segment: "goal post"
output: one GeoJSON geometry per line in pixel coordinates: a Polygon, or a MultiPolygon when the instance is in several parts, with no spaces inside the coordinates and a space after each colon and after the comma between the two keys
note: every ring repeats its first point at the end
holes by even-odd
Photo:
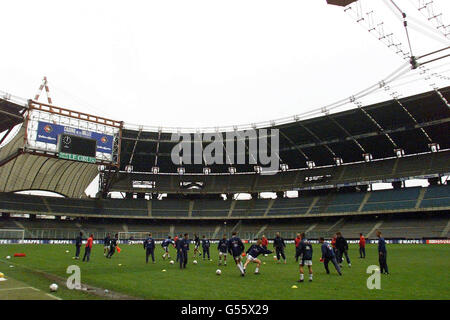
{"type": "Polygon", "coordinates": [[[120,232],[119,231],[118,236],[119,241],[130,241],[128,240],[135,241],[144,241],[148,236],[148,232],[120,232]]]}
{"type": "Polygon", "coordinates": [[[23,241],[25,237],[25,230],[23,229],[0,229],[0,239],[5,240],[15,240],[19,242],[19,243],[23,242],[23,241]]]}

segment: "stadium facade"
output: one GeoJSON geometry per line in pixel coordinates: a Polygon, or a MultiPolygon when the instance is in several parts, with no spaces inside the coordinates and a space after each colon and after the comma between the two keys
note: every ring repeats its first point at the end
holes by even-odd
{"type": "Polygon", "coordinates": [[[240,229],[248,239],[275,232],[274,226],[288,237],[299,231],[306,231],[312,236],[331,236],[336,230],[348,230],[350,239],[363,232],[370,237],[376,228],[384,225],[390,236],[396,238],[447,238],[449,230],[450,195],[447,182],[442,179],[450,175],[449,101],[450,87],[335,113],[325,110],[318,116],[239,127],[190,130],[139,127],[30,100],[26,103],[19,103],[6,97],[0,99],[0,130],[3,134],[0,143],[0,197],[1,227],[24,227],[27,238],[70,238],[75,231],[88,226],[100,236],[108,227],[110,231],[159,231],[163,234],[176,233],[182,229],[206,233],[214,239],[224,232],[240,229]],[[206,147],[208,142],[199,138],[206,134],[223,137],[223,162],[215,163],[193,161],[174,163],[170,155],[178,142],[172,136],[181,133],[190,137],[187,148],[206,147]],[[238,157],[250,158],[249,146],[256,137],[247,133],[255,129],[278,132],[277,173],[269,175],[262,174],[260,169],[265,166],[257,160],[239,164],[238,157]],[[15,193],[24,190],[42,190],[62,194],[64,198],[25,195],[15,193]],[[99,192],[96,198],[88,198],[84,191],[99,174],[99,192]],[[429,187],[405,188],[405,180],[428,179],[429,187]],[[392,190],[373,191],[371,185],[381,182],[392,183],[392,190]],[[261,192],[275,192],[277,199],[262,199],[261,192]],[[236,200],[235,194],[249,193],[252,200],[236,200]],[[110,199],[111,192],[122,192],[124,199],[110,199]],[[286,198],[286,191],[297,191],[298,197],[286,198]],[[28,214],[32,219],[13,218],[14,214],[28,214]],[[35,219],[39,216],[55,216],[57,220],[35,219]],[[229,159],[229,146],[234,146],[233,159],[229,159]],[[428,227],[422,227],[425,218],[428,227]]]}

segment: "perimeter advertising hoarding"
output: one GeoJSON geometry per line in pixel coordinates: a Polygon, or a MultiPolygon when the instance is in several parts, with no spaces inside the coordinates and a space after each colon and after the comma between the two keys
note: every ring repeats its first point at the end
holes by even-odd
{"type": "Polygon", "coordinates": [[[91,131],[81,129],[77,129],[72,127],[55,124],[41,121],[39,121],[38,125],[36,141],[57,145],[58,141],[58,135],[63,134],[68,134],[88,138],[93,139],[97,141],[97,147],[96,151],[101,153],[112,154],[113,148],[113,136],[91,131]]]}
{"type": "MultiPolygon", "coordinates": [[[[58,240],[40,239],[28,240],[6,239],[0,239],[0,244],[64,244],[75,244],[75,240],[58,240]]],[[[425,244],[441,244],[445,245],[450,244],[450,239],[391,239],[385,239],[387,244],[418,244],[416,245],[425,244]]],[[[142,245],[142,241],[138,241],[120,240],[119,243],[122,244],[137,244],[142,245]]],[[[103,244],[103,240],[94,240],[94,244],[103,244]]],[[[369,240],[368,243],[371,244],[377,244],[378,240],[369,240]]],[[[309,240],[313,243],[317,244],[319,240],[309,240]]],[[[358,243],[358,240],[353,240],[350,242],[354,244],[358,243]]],[[[159,241],[154,241],[158,244],[163,243],[160,239],[159,241]]],[[[288,243],[294,243],[294,241],[285,241],[288,243]]],[[[254,243],[254,241],[248,241],[248,243],[254,243]]],[[[86,243],[85,239],[82,243],[86,243]]],[[[212,243],[216,243],[219,241],[215,241],[212,243]]],[[[271,243],[274,241],[268,241],[271,243]]]]}

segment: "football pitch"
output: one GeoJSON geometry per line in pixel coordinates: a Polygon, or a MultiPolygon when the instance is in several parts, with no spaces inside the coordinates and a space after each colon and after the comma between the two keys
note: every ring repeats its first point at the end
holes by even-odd
{"type": "MultiPolygon", "coordinates": [[[[296,283],[299,277],[298,266],[294,258],[294,246],[289,244],[286,250],[288,264],[277,264],[272,255],[260,257],[263,262],[259,275],[254,275],[255,264],[250,264],[245,277],[241,277],[233,261],[229,260],[227,266],[217,266],[218,256],[214,243],[211,249],[211,261],[197,258],[198,264],[193,264],[193,249],[190,250],[188,267],[181,271],[177,263],[171,265],[168,260],[162,260],[163,249],[158,245],[155,251],[156,263],[145,263],[145,252],[142,245],[121,245],[122,253],[117,253],[110,259],[104,258],[102,245],[94,245],[89,263],[72,259],[75,249],[73,245],[0,245],[0,272],[5,274],[6,281],[0,281],[0,299],[131,299],[216,299],[235,300],[258,299],[281,299],[298,300],[323,299],[450,299],[450,245],[388,245],[388,263],[391,275],[381,275],[381,289],[368,290],[367,285],[367,278],[371,275],[366,272],[368,265],[378,265],[376,245],[368,245],[366,249],[366,259],[359,259],[358,245],[350,245],[349,253],[352,264],[351,269],[343,262],[343,277],[339,276],[330,263],[330,275],[326,274],[322,263],[319,262],[321,248],[315,244],[313,262],[314,280],[310,283],[306,272],[304,283],[296,283]],[[66,280],[70,275],[65,272],[70,265],[78,265],[81,270],[81,282],[98,290],[69,290],[65,285],[66,280]],[[58,283],[59,289],[55,294],[49,291],[50,283],[58,283]],[[20,252],[25,253],[26,257],[14,258],[13,254],[20,252]],[[218,268],[222,271],[222,275],[215,275],[218,268]],[[108,294],[102,294],[105,289],[109,290],[108,294]],[[5,259],[9,255],[11,260],[5,259]]],[[[170,252],[173,260],[177,257],[172,248],[170,252]]],[[[82,247],[81,258],[84,252],[82,247]]]]}

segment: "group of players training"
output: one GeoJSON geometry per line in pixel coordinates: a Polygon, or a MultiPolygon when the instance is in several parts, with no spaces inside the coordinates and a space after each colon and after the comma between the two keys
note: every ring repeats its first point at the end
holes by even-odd
{"type": "MultiPolygon", "coordinates": [[[[258,276],[262,262],[257,256],[272,254],[268,247],[269,241],[264,235],[253,244],[245,252],[245,246],[241,239],[237,236],[237,232],[233,232],[229,240],[225,234],[219,241],[217,248],[219,255],[218,265],[226,266],[228,253],[232,256],[241,276],[245,276],[247,267],[250,262],[256,264],[255,272],[258,276]],[[246,262],[242,263],[242,258],[246,256],[246,262]]],[[[330,243],[326,242],[322,236],[319,240],[321,247],[321,256],[320,261],[324,263],[325,271],[329,274],[329,262],[333,264],[338,274],[342,275],[341,269],[344,255],[349,267],[351,267],[351,262],[348,253],[348,243],[341,233],[337,232],[330,243]]],[[[309,281],[313,280],[312,260],[313,256],[313,248],[311,243],[306,237],[304,232],[296,235],[295,242],[296,251],[295,258],[299,265],[300,278],[298,282],[304,282],[304,267],[308,266],[309,281]]],[[[176,250],[176,259],[181,269],[186,268],[191,240],[186,232],[172,239],[170,235],[161,243],[164,253],[162,259],[170,259],[169,247],[173,246],[176,250]]],[[[194,233],[194,258],[200,257],[200,244],[202,248],[203,260],[210,259],[210,240],[203,236],[201,240],[198,235],[194,233]]],[[[379,230],[377,230],[379,260],[381,273],[389,274],[386,260],[386,246],[379,230]]],[[[286,256],[284,252],[286,245],[280,233],[276,233],[273,244],[276,254],[277,263],[280,263],[282,258],[286,265],[286,256]]],[[[112,238],[108,234],[104,240],[104,255],[108,258],[112,257],[118,247],[118,234],[112,238]]],[[[143,245],[146,255],[146,264],[150,258],[155,264],[155,257],[154,252],[157,245],[150,232],[148,236],[144,241],[143,245]]],[[[87,241],[83,261],[89,261],[93,240],[92,234],[87,241]]],[[[365,250],[366,240],[360,232],[359,248],[360,258],[365,258],[365,250]]],[[[76,260],[80,252],[82,232],[76,240],[76,260]]]]}
{"type": "MultiPolygon", "coordinates": [[[[272,254],[272,250],[268,250],[268,240],[264,235],[253,244],[245,251],[245,246],[241,239],[237,236],[237,232],[233,232],[229,240],[225,234],[219,241],[217,248],[219,255],[218,265],[227,265],[227,254],[231,255],[241,275],[245,276],[248,264],[252,263],[256,264],[255,273],[258,276],[262,262],[257,256],[272,254]],[[244,256],[246,260],[244,264],[241,262],[244,256]]],[[[348,245],[347,240],[338,231],[330,243],[326,242],[322,236],[319,240],[322,255],[320,261],[324,263],[324,267],[328,275],[330,273],[328,265],[331,262],[334,266],[338,274],[342,275],[341,269],[344,255],[349,267],[351,267],[351,263],[348,254],[348,245]]],[[[306,238],[305,233],[300,233],[295,239],[296,252],[295,256],[296,262],[300,261],[299,266],[300,277],[299,282],[304,282],[304,267],[308,266],[309,282],[313,279],[312,261],[313,253],[313,248],[311,242],[306,238]]],[[[181,234],[173,239],[169,236],[160,244],[164,250],[163,259],[170,258],[169,249],[171,245],[176,249],[177,255],[176,259],[182,269],[187,267],[190,242],[189,236],[186,232],[184,235],[181,234]]],[[[203,260],[207,259],[210,260],[210,250],[211,242],[204,235],[201,240],[198,235],[194,234],[194,258],[201,255],[199,249],[201,244],[203,256],[203,260]]],[[[284,252],[286,245],[284,240],[278,232],[273,241],[273,247],[275,250],[277,263],[281,263],[281,257],[286,265],[286,257],[284,252]]],[[[380,257],[380,265],[382,273],[388,273],[386,258],[386,248],[384,239],[381,236],[381,232],[377,230],[378,242],[378,249],[380,257]]],[[[154,253],[155,247],[155,241],[150,233],[148,237],[143,243],[146,254],[146,263],[148,263],[150,255],[154,264],[155,261],[154,253]]],[[[365,258],[365,249],[366,241],[363,235],[360,234],[359,248],[360,258],[365,258]]]]}

